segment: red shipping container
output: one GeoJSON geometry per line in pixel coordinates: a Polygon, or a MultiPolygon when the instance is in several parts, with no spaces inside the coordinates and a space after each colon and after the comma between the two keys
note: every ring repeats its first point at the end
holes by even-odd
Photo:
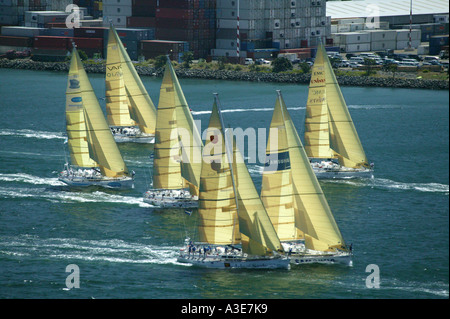
{"type": "Polygon", "coordinates": [[[73,38],[74,43],[76,44],[77,48],[84,49],[82,48],[86,49],[88,48],[91,49],[98,49],[103,50],[103,39],[101,38],[73,38]]]}
{"type": "Polygon", "coordinates": [[[67,37],[45,36],[36,36],[38,37],[34,37],[34,42],[33,44],[34,48],[44,48],[63,49],[70,49],[72,48],[71,41],[72,37],[67,37]]]}
{"type": "Polygon", "coordinates": [[[164,8],[158,8],[156,11],[156,17],[159,18],[182,19],[194,19],[194,10],[184,9],[164,8]]]}
{"type": "Polygon", "coordinates": [[[156,24],[156,19],[153,17],[147,17],[129,16],[131,17],[127,17],[127,27],[134,28],[138,27],[146,28],[151,27],[149,28],[154,28],[156,24]]]}
{"type": "Polygon", "coordinates": [[[24,37],[4,36],[0,36],[0,45],[8,46],[27,47],[31,47],[33,42],[33,38],[28,37],[24,37]]]}

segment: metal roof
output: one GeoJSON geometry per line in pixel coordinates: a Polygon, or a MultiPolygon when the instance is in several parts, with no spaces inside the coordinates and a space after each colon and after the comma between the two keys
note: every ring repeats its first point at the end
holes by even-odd
{"type": "MultiPolygon", "coordinates": [[[[331,17],[332,19],[351,18],[365,18],[373,16],[402,16],[410,14],[410,6],[411,0],[358,0],[356,1],[328,1],[326,4],[326,15],[331,17]]],[[[412,11],[413,15],[433,14],[449,14],[449,4],[448,0],[412,0],[412,11]]]]}

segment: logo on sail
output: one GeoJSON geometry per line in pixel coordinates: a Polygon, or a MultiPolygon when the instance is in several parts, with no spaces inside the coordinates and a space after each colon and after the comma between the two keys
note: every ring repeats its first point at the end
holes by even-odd
{"type": "Polygon", "coordinates": [[[74,79],[70,79],[69,82],[70,83],[69,86],[70,89],[76,89],[80,88],[79,83],[80,83],[79,80],[74,79]]]}
{"type": "Polygon", "coordinates": [[[289,152],[281,152],[283,153],[267,154],[267,160],[265,164],[265,170],[268,171],[279,171],[289,169],[291,168],[290,163],[290,161],[289,152]]]}
{"type": "Polygon", "coordinates": [[[82,97],[75,97],[71,99],[72,102],[77,103],[82,102],[82,97]]]}

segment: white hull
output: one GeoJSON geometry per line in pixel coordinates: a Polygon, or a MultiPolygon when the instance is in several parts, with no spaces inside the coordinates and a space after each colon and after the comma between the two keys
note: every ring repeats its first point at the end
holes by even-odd
{"type": "Polygon", "coordinates": [[[119,178],[121,179],[113,178],[91,178],[93,179],[82,177],[67,177],[59,176],[59,180],[70,186],[75,187],[83,187],[96,186],[114,189],[126,189],[134,187],[133,180],[132,178],[119,178]]]}
{"type": "Polygon", "coordinates": [[[310,264],[314,263],[325,264],[341,264],[349,266],[353,266],[351,255],[349,254],[344,254],[310,255],[300,255],[292,254],[290,257],[291,264],[298,265],[310,264]]]}
{"type": "Polygon", "coordinates": [[[132,143],[151,144],[155,142],[155,136],[152,134],[145,134],[141,132],[138,128],[132,127],[127,127],[123,128],[119,127],[110,127],[116,143],[132,143]]]}
{"type": "Polygon", "coordinates": [[[274,257],[250,257],[236,256],[218,255],[208,256],[210,255],[202,256],[198,256],[198,254],[194,254],[190,255],[181,253],[177,260],[178,262],[192,264],[192,265],[206,268],[225,269],[229,268],[252,269],[290,269],[290,263],[289,258],[280,256],[274,257]]]}
{"type": "Polygon", "coordinates": [[[157,207],[164,208],[198,208],[198,197],[190,195],[189,191],[185,190],[161,190],[151,190],[147,191],[144,195],[143,201],[157,207]]]}

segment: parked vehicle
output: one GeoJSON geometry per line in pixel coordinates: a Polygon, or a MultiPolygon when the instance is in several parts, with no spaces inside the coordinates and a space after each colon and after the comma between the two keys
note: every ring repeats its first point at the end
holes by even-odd
{"type": "Polygon", "coordinates": [[[255,63],[252,58],[245,58],[245,60],[244,64],[247,65],[255,64],[255,63]]]}

